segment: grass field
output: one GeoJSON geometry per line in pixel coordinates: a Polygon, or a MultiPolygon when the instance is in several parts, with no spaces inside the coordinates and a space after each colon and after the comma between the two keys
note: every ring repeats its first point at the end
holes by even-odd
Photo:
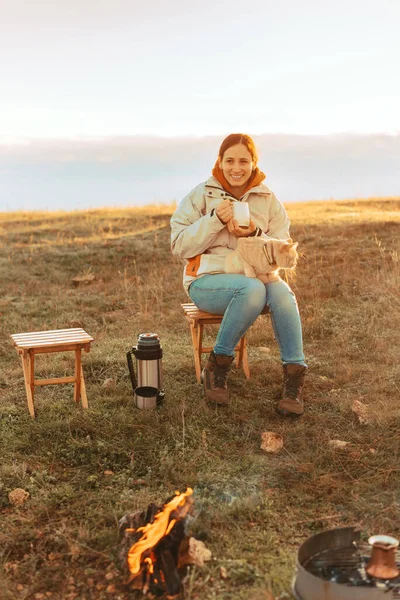
{"type": "MultiPolygon", "coordinates": [[[[185,600],[271,600],[290,598],[296,551],[302,542],[316,532],[344,525],[360,525],[364,537],[381,532],[400,537],[400,198],[318,202],[288,205],[293,240],[298,240],[301,258],[291,282],[301,310],[308,366],[305,416],[297,421],[283,420],[273,411],[281,383],[281,363],[268,316],[260,317],[249,332],[250,381],[235,369],[230,379],[231,404],[225,411],[206,408],[195,379],[189,331],[179,306],[186,298],[181,285],[182,263],[169,252],[169,221],[173,206],[55,213],[0,213],[0,309],[1,327],[0,350],[0,599],[125,599],[137,597],[122,585],[118,520],[126,513],[145,509],[150,502],[161,503],[175,491],[193,487],[196,508],[191,532],[212,551],[212,560],[203,568],[191,569],[185,581],[185,600]],[[72,386],[47,386],[36,390],[36,421],[28,416],[22,368],[9,336],[15,332],[82,327],[96,339],[89,354],[82,356],[90,409],[85,412],[74,404],[72,386]],[[125,355],[141,332],[157,331],[164,350],[163,366],[166,400],[158,411],[135,410],[125,355]],[[262,431],[273,431],[283,436],[284,448],[277,454],[265,454],[260,448],[262,431]],[[22,507],[10,505],[8,494],[19,487],[31,495],[22,507]],[[352,406],[356,400],[365,404],[365,422],[361,423],[352,406]],[[74,287],[73,277],[93,275],[92,280],[74,287]],[[350,443],[342,450],[329,443],[338,439],[350,443]]],[[[36,376],[49,377],[71,374],[73,359],[68,353],[38,357],[36,376]]]]}

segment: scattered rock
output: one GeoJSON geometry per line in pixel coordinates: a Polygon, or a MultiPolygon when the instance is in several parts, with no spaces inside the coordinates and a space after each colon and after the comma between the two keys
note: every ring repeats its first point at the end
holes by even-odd
{"type": "Polygon", "coordinates": [[[16,562],[8,562],[4,563],[4,569],[6,573],[12,573],[16,574],[18,570],[19,566],[20,565],[16,562]]]}
{"type": "Polygon", "coordinates": [[[76,559],[80,554],[80,548],[78,544],[76,543],[70,543],[70,545],[69,549],[72,560],[76,559]]]}
{"type": "Polygon", "coordinates": [[[276,453],[280,451],[283,447],[283,437],[277,433],[271,432],[262,432],[261,436],[262,440],[260,448],[264,451],[270,453],[276,453]]]}
{"type": "Polygon", "coordinates": [[[19,506],[23,505],[30,496],[29,492],[21,488],[16,488],[8,494],[8,497],[11,504],[15,506],[19,506]]]}
{"type": "Polygon", "coordinates": [[[314,464],[312,463],[298,463],[296,466],[296,468],[297,472],[302,473],[309,473],[313,471],[314,469],[314,464]]]}
{"type": "Polygon", "coordinates": [[[228,577],[227,571],[225,567],[221,566],[220,569],[220,577],[223,579],[227,579],[228,577]]]}
{"type": "Polygon", "coordinates": [[[111,470],[105,470],[104,473],[104,475],[109,476],[115,475],[113,474],[115,473],[111,470]]]}
{"type": "Polygon", "coordinates": [[[250,418],[249,414],[239,414],[234,417],[237,422],[241,423],[245,423],[249,422],[250,418]]]}
{"type": "Polygon", "coordinates": [[[85,274],[76,276],[71,280],[73,285],[76,287],[83,284],[87,285],[91,283],[95,280],[95,276],[94,274],[89,272],[85,274]]]}
{"type": "Polygon", "coordinates": [[[71,320],[68,325],[68,327],[73,328],[84,328],[83,322],[79,320],[71,320]]]}
{"type": "Polygon", "coordinates": [[[370,423],[369,412],[368,406],[359,400],[354,400],[352,407],[352,410],[357,419],[359,423],[363,425],[368,424],[370,423]]]}
{"type": "Polygon", "coordinates": [[[133,480],[132,485],[146,486],[147,485],[147,481],[145,479],[139,478],[141,479],[133,480]]]}
{"type": "Polygon", "coordinates": [[[50,552],[47,557],[49,561],[54,561],[61,557],[59,553],[50,552]]]}
{"type": "Polygon", "coordinates": [[[329,446],[334,447],[332,448],[342,449],[346,448],[350,443],[351,442],[343,441],[338,439],[334,439],[329,441],[329,446]]]}
{"type": "Polygon", "coordinates": [[[110,378],[108,378],[103,382],[102,387],[108,389],[112,389],[116,387],[116,383],[114,379],[110,378]]]}
{"type": "Polygon", "coordinates": [[[193,564],[198,567],[203,567],[205,562],[210,560],[212,555],[210,550],[206,548],[205,544],[201,541],[194,538],[195,537],[190,537],[181,544],[179,558],[179,567],[189,564],[193,564]]]}
{"type": "Polygon", "coordinates": [[[355,460],[359,460],[361,458],[362,454],[361,450],[359,449],[353,448],[349,448],[348,451],[351,458],[355,460]]]}

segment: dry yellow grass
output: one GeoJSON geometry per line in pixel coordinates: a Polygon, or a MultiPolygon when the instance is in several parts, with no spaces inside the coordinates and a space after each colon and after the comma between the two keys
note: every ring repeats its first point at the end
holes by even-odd
{"type": "MultiPolygon", "coordinates": [[[[110,598],[105,572],[118,572],[118,519],[125,514],[165,500],[176,488],[194,487],[197,516],[192,530],[213,551],[213,560],[202,570],[192,571],[185,583],[185,599],[214,600],[285,597],[290,591],[296,551],[302,541],[319,530],[348,524],[361,526],[365,533],[387,533],[399,537],[400,413],[400,347],[397,339],[400,328],[400,198],[288,204],[292,237],[299,241],[301,259],[292,282],[301,310],[307,359],[306,414],[297,422],[281,420],[273,409],[281,378],[280,360],[268,317],[261,317],[249,331],[251,379],[248,383],[239,370],[231,376],[231,406],[224,413],[206,410],[195,380],[189,332],[179,307],[186,298],[181,286],[181,263],[169,251],[169,219],[173,206],[57,213],[4,213],[0,215],[1,336],[0,341],[0,511],[0,599],[41,598],[47,591],[54,600],[110,598]],[[73,406],[71,386],[52,386],[37,390],[37,419],[33,423],[28,415],[21,367],[8,336],[14,332],[82,326],[96,339],[91,353],[83,358],[90,409],[85,413],[73,406]],[[159,333],[164,350],[165,404],[156,413],[134,410],[124,352],[134,344],[139,333],[151,330],[159,333]],[[269,430],[283,437],[283,450],[275,455],[260,451],[261,432],[269,430]],[[31,495],[22,507],[11,507],[7,494],[18,487],[31,495]],[[365,404],[366,423],[362,424],[352,408],[365,404]],[[92,274],[87,285],[72,285],[74,276],[92,274]],[[333,440],[349,442],[343,448],[329,442],[333,440]],[[219,577],[223,566],[228,577],[219,577]],[[114,385],[102,386],[110,378],[114,385]]],[[[73,361],[66,355],[39,358],[36,371],[46,377],[67,374],[73,361]]],[[[131,599],[118,576],[113,580],[114,598],[131,599]]]]}

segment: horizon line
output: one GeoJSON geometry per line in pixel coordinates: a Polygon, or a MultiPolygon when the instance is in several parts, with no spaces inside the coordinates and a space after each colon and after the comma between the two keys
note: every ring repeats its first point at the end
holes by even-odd
{"type": "MultiPolygon", "coordinates": [[[[114,139],[122,140],[125,139],[150,139],[154,140],[161,139],[179,139],[183,140],[188,139],[222,138],[231,134],[227,132],[225,133],[212,133],[200,134],[196,133],[178,134],[173,134],[151,133],[146,134],[140,133],[116,134],[83,134],[47,136],[14,135],[0,134],[0,145],[22,145],[33,142],[59,141],[80,142],[100,141],[114,139]]],[[[341,137],[345,136],[354,137],[366,137],[381,136],[396,137],[400,135],[400,129],[391,129],[393,130],[364,132],[350,130],[333,132],[317,133],[275,132],[249,133],[252,137],[272,136],[289,137],[323,138],[328,137],[341,137]]]]}
{"type": "MultiPolygon", "coordinates": [[[[56,209],[52,210],[47,208],[37,209],[0,210],[0,216],[4,215],[19,214],[33,214],[44,213],[48,214],[65,213],[84,213],[100,211],[114,211],[135,210],[157,208],[166,209],[178,205],[179,201],[177,199],[163,202],[153,202],[148,204],[116,205],[107,205],[96,207],[69,209],[56,209]]],[[[300,200],[289,202],[282,202],[286,206],[291,206],[312,203],[327,203],[336,202],[340,203],[353,202],[358,202],[379,201],[383,202],[400,200],[400,195],[374,196],[368,196],[341,198],[336,198],[332,197],[326,198],[317,198],[305,200],[300,200]]]]}

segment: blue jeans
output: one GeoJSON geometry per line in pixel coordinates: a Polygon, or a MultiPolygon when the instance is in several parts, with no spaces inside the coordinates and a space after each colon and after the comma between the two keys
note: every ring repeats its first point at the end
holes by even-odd
{"type": "Polygon", "coordinates": [[[281,358],[284,364],[300,364],[306,366],[304,359],[301,322],[296,299],[294,294],[286,283],[282,280],[265,284],[255,278],[250,278],[241,274],[207,274],[193,281],[189,288],[189,295],[193,302],[202,310],[224,316],[218,332],[214,349],[215,354],[233,356],[235,347],[243,335],[253,323],[267,304],[269,310],[274,331],[280,350],[281,358]]]}

